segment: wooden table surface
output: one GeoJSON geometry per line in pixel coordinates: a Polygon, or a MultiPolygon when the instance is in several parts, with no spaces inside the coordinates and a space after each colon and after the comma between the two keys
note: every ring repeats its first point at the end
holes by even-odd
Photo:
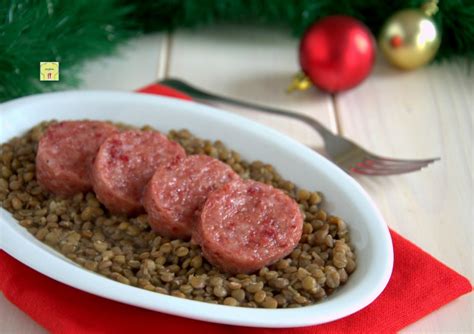
{"type": "MultiPolygon", "coordinates": [[[[292,110],[315,117],[335,132],[343,134],[378,154],[400,158],[418,158],[441,157],[441,161],[421,171],[405,175],[384,177],[355,177],[373,198],[390,226],[441,261],[473,281],[473,168],[474,76],[463,62],[429,66],[412,72],[401,72],[390,67],[380,57],[371,76],[355,89],[334,96],[314,90],[286,95],[285,89],[293,74],[298,68],[296,53],[298,41],[290,37],[288,32],[254,27],[226,26],[193,32],[180,31],[172,35],[156,34],[135,39],[120,49],[118,55],[92,61],[81,68],[83,80],[81,89],[134,90],[158,79],[173,76],[182,78],[214,92],[238,98],[292,110]]],[[[473,293],[458,299],[408,327],[403,332],[442,332],[473,333],[473,293]]],[[[227,107],[223,107],[277,129],[306,144],[321,147],[323,142],[314,131],[298,121],[227,107]]],[[[5,333],[44,333],[43,329],[11,304],[0,293],[0,332],[5,333]]]]}

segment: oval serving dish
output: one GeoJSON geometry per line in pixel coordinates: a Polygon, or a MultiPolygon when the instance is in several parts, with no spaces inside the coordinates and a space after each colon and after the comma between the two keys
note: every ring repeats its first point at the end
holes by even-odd
{"type": "Polygon", "coordinates": [[[307,189],[320,191],[324,194],[326,210],[346,220],[351,233],[351,240],[357,255],[357,269],[350,277],[348,282],[327,299],[317,304],[294,309],[259,309],[209,304],[156,293],[119,283],[84,269],[33,237],[5,209],[0,209],[0,248],[30,267],[60,282],[102,297],[148,309],[199,320],[226,324],[259,327],[295,327],[319,324],[335,320],[351,314],[367,306],[383,291],[391,275],[393,263],[393,247],[388,229],[381,215],[368,195],[356,181],[328,160],[305,146],[274,130],[239,116],[200,104],[168,98],[132,93],[85,91],[44,94],[22,98],[0,105],[0,143],[5,142],[14,136],[18,136],[42,121],[55,119],[60,120],[85,119],[109,120],[137,126],[150,125],[164,132],[173,129],[186,128],[199,137],[213,140],[220,139],[230,148],[237,151],[247,160],[260,160],[273,165],[283,177],[307,189]]]}

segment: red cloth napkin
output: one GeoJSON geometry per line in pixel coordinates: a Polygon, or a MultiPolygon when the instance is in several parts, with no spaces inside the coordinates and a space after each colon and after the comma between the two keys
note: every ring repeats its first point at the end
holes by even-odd
{"type": "MultiPolygon", "coordinates": [[[[332,333],[394,333],[462,295],[472,291],[472,287],[469,280],[455,272],[395,232],[391,231],[394,249],[394,267],[392,276],[385,290],[374,302],[362,310],[348,317],[322,325],[290,329],[262,329],[222,325],[197,321],[146,310],[102,298],[73,288],[51,279],[27,267],[4,252],[0,250],[0,289],[11,302],[52,333],[112,333],[110,334],[156,332],[163,333],[252,334],[256,333],[289,334],[332,333]]],[[[190,100],[188,97],[167,87],[152,85],[140,90],[141,92],[166,95],[190,100]]]]}

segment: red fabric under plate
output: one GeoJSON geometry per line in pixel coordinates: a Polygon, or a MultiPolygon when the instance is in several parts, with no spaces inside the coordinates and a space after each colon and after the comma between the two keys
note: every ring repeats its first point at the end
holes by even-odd
{"type": "Polygon", "coordinates": [[[183,94],[183,93],[171,88],[161,85],[154,84],[147,86],[137,90],[137,92],[142,93],[160,95],[177,98],[185,100],[193,100],[187,95],[183,94]]]}
{"type": "MultiPolygon", "coordinates": [[[[370,305],[351,316],[323,325],[290,329],[258,329],[221,325],[197,321],[145,310],[92,295],[55,281],[25,266],[4,252],[0,250],[0,289],[9,300],[45,328],[54,333],[141,333],[154,332],[163,333],[252,334],[257,333],[282,334],[337,333],[394,333],[462,295],[473,291],[470,282],[395,232],[391,231],[394,247],[394,270],[388,285],[381,295],[370,305]],[[422,277],[431,277],[424,281],[422,277]]],[[[167,87],[152,85],[138,91],[146,93],[166,95],[191,100],[186,96],[167,87]]]]}

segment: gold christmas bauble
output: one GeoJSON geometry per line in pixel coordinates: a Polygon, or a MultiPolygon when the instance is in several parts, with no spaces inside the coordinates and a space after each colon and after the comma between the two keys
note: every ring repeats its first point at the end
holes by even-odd
{"type": "Polygon", "coordinates": [[[399,68],[406,69],[412,69],[417,68],[431,61],[434,57],[440,45],[441,37],[433,19],[426,12],[419,9],[406,9],[398,12],[389,18],[381,30],[378,40],[379,46],[388,61],[399,68]]]}

